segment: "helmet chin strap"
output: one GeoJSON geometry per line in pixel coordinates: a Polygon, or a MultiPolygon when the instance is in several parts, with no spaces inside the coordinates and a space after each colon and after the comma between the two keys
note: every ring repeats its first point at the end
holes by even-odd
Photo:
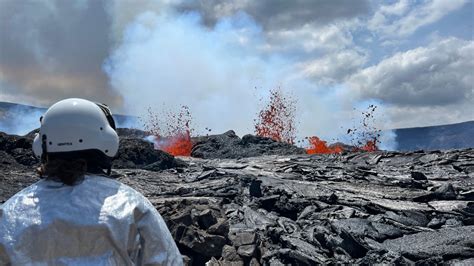
{"type": "Polygon", "coordinates": [[[115,130],[116,130],[116,125],[113,117],[109,107],[105,104],[100,103],[96,103],[96,104],[102,111],[106,117],[107,120],[110,126],[115,130]]]}
{"type": "MultiPolygon", "coordinates": [[[[106,104],[98,103],[95,104],[102,110],[102,111],[106,117],[107,120],[110,126],[115,130],[116,130],[116,125],[113,117],[111,112],[109,108],[106,104]]],[[[106,169],[108,171],[106,172],[107,176],[110,176],[111,174],[111,169],[112,167],[110,163],[110,166],[106,169]]]]}
{"type": "Polygon", "coordinates": [[[41,159],[41,163],[46,163],[47,159],[47,137],[46,135],[42,135],[42,150],[41,159]]]}

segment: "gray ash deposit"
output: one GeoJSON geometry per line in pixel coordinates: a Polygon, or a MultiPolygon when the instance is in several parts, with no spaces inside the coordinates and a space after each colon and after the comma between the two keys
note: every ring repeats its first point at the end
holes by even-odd
{"type": "MultiPolygon", "coordinates": [[[[123,131],[121,152],[116,163],[121,169],[113,169],[113,177],[143,193],[154,205],[165,219],[180,250],[190,265],[201,265],[207,262],[211,265],[304,265],[350,263],[364,264],[383,263],[397,264],[406,263],[428,264],[460,262],[468,265],[474,263],[474,149],[424,152],[400,152],[346,153],[339,155],[305,155],[296,147],[276,148],[279,144],[249,136],[241,139],[230,133],[196,139],[192,155],[203,158],[183,157],[175,158],[165,153],[153,150],[153,146],[144,140],[140,132],[123,131]]],[[[0,203],[30,184],[38,180],[34,172],[36,162],[31,152],[31,137],[18,137],[0,133],[0,203]]]]}

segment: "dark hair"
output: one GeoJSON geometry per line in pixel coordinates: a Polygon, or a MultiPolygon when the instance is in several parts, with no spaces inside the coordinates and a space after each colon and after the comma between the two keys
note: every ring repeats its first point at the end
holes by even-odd
{"type": "Polygon", "coordinates": [[[53,180],[58,180],[67,185],[73,185],[78,181],[84,178],[87,173],[105,175],[104,169],[110,170],[111,164],[111,159],[106,156],[101,152],[97,150],[86,150],[84,151],[54,153],[48,153],[45,160],[37,170],[40,178],[52,179],[53,180]]]}

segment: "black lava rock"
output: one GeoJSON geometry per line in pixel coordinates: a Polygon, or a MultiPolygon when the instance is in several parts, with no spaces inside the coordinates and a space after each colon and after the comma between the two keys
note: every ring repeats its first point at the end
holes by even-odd
{"type": "Polygon", "coordinates": [[[0,131],[0,151],[3,151],[8,154],[12,156],[15,160],[18,163],[25,166],[33,166],[39,163],[39,161],[34,154],[32,148],[33,136],[23,136],[9,135],[0,131]]]}
{"type": "Polygon", "coordinates": [[[276,141],[269,138],[262,137],[251,135],[246,135],[241,139],[231,130],[219,135],[214,135],[195,138],[193,139],[194,143],[191,156],[199,158],[237,158],[252,157],[264,155],[278,155],[301,154],[306,154],[305,150],[290,144],[276,141]]]}
{"type": "Polygon", "coordinates": [[[427,178],[423,173],[419,172],[411,172],[411,177],[415,180],[421,181],[423,180],[427,180],[427,178]]]}
{"type": "Polygon", "coordinates": [[[444,184],[434,191],[434,196],[436,199],[445,200],[451,200],[456,199],[456,192],[453,187],[452,184],[448,183],[446,184],[444,184]]]}
{"type": "Polygon", "coordinates": [[[120,140],[119,152],[113,162],[113,168],[120,169],[135,169],[140,168],[153,171],[157,171],[172,168],[181,165],[173,156],[163,151],[154,149],[153,144],[141,139],[125,138],[120,140]]]}

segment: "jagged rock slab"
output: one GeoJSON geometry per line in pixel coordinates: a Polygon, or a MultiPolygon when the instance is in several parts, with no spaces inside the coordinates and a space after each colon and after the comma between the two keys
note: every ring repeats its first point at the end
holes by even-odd
{"type": "Polygon", "coordinates": [[[474,257],[474,226],[459,226],[461,227],[449,228],[445,228],[431,232],[422,232],[415,234],[403,236],[403,237],[391,240],[387,240],[383,243],[383,247],[390,251],[400,253],[410,259],[415,261],[440,256],[444,259],[461,258],[470,258],[474,257]]]}

